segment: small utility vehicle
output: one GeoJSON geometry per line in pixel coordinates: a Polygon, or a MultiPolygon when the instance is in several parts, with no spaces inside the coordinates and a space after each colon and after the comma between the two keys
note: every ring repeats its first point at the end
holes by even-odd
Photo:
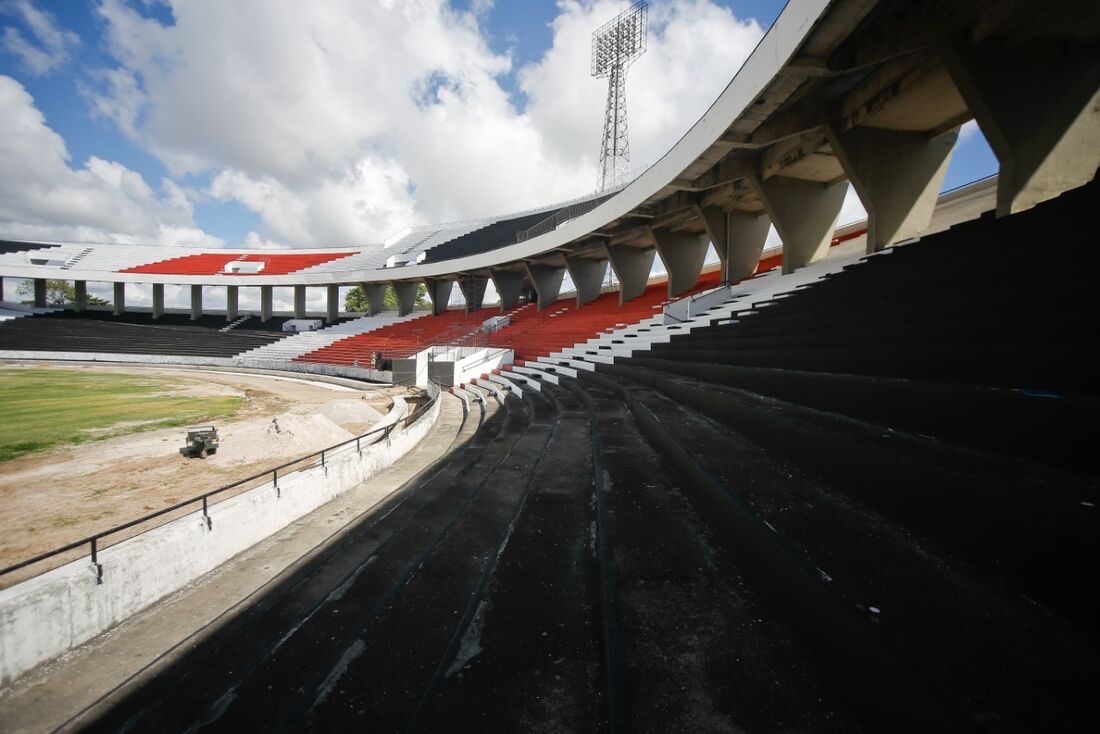
{"type": "Polygon", "coordinates": [[[186,446],[179,449],[181,455],[190,458],[196,457],[204,459],[210,454],[216,453],[219,444],[217,430],[214,426],[201,426],[187,429],[186,446]]]}

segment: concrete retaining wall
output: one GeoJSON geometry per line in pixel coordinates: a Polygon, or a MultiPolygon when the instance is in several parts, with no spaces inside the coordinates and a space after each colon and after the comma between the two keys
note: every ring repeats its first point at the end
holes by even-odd
{"type": "Polygon", "coordinates": [[[326,467],[316,466],[280,477],[277,490],[271,482],[210,506],[211,529],[207,528],[201,509],[101,551],[98,558],[103,567],[103,584],[97,584],[96,574],[87,556],[0,592],[0,685],[5,685],[33,667],[92,638],[167,595],[173,593],[243,551],[344,492],[376,475],[414,447],[433,426],[440,412],[439,400],[409,428],[393,432],[390,437],[356,452],[354,444],[326,457],[326,467]]]}

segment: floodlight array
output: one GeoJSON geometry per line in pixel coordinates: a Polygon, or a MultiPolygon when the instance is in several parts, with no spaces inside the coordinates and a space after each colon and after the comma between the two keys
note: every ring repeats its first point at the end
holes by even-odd
{"type": "Polygon", "coordinates": [[[646,51],[648,3],[641,0],[592,33],[592,66],[591,73],[593,77],[602,78],[609,76],[615,69],[627,66],[639,57],[646,51]]]}

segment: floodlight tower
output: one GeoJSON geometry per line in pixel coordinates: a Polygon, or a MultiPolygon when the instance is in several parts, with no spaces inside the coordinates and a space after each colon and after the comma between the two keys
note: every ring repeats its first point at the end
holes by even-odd
{"type": "Polygon", "coordinates": [[[609,78],[609,84],[600,156],[598,190],[602,191],[626,182],[630,172],[630,165],[625,86],[627,68],[646,51],[648,3],[641,0],[592,33],[592,60],[591,75],[596,78],[609,78]]]}

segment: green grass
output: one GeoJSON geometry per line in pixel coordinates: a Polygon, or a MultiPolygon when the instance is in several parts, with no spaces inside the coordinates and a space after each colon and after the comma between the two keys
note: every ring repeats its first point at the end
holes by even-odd
{"type": "Polygon", "coordinates": [[[152,429],[195,424],[233,415],[243,406],[244,397],[213,397],[173,396],[169,394],[178,386],[179,380],[152,376],[51,369],[0,369],[0,462],[65,444],[79,444],[152,429]]]}

